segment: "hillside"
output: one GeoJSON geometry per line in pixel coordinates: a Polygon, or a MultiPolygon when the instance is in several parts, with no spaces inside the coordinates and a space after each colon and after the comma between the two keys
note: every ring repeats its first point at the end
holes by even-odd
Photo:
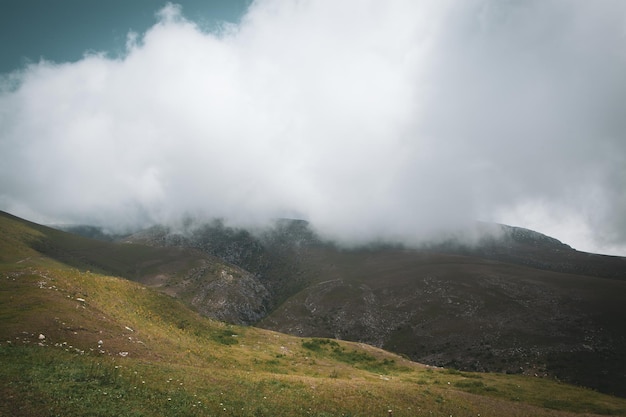
{"type": "Polygon", "coordinates": [[[621,328],[626,316],[623,301],[626,297],[626,261],[622,258],[578,252],[557,240],[533,231],[501,225],[478,224],[472,239],[451,239],[419,248],[406,248],[401,245],[371,244],[360,248],[344,249],[318,239],[305,222],[282,220],[272,228],[253,232],[226,227],[220,222],[193,227],[176,233],[164,228],[154,228],[126,239],[157,246],[194,248],[233,263],[248,271],[267,292],[267,314],[257,322],[257,326],[299,336],[326,337],[362,342],[387,349],[423,363],[466,370],[503,372],[554,377],[609,393],[626,396],[626,336],[621,328]]]}
{"type": "MultiPolygon", "coordinates": [[[[0,356],[0,415],[5,416],[171,416],[186,415],[281,416],[386,415],[390,408],[395,416],[411,416],[415,414],[469,416],[483,415],[540,416],[626,415],[626,400],[545,379],[515,375],[479,374],[424,366],[367,345],[327,339],[303,339],[252,327],[239,327],[203,317],[176,299],[132,281],[92,271],[71,253],[56,258],[38,251],[43,240],[46,248],[77,247],[91,242],[0,214],[0,356]]],[[[160,252],[120,244],[116,265],[140,263],[160,252]]]]}
{"type": "Polygon", "coordinates": [[[302,336],[323,336],[364,342],[406,355],[415,361],[465,370],[489,371],[555,376],[568,381],[625,396],[626,344],[623,328],[626,312],[622,302],[626,296],[626,282],[592,277],[551,272],[472,257],[401,250],[371,251],[337,251],[320,249],[311,251],[307,260],[311,268],[319,268],[318,278],[274,311],[258,325],[262,327],[302,336]]]}
{"type": "MultiPolygon", "coordinates": [[[[141,283],[181,299],[206,316],[238,324],[247,324],[257,321],[266,315],[267,292],[250,273],[235,265],[197,250],[172,246],[152,247],[146,245],[129,243],[119,244],[106,239],[102,240],[91,239],[18,219],[6,213],[0,213],[3,218],[23,225],[38,236],[29,242],[33,250],[70,266],[84,270],[118,276],[141,283]]],[[[92,228],[87,228],[89,235],[93,233],[92,228]]]]}

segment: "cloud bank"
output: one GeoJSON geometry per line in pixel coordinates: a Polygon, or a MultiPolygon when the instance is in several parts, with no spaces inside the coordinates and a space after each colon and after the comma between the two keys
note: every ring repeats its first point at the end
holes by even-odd
{"type": "Polygon", "coordinates": [[[184,17],[184,10],[171,3],[158,12],[158,22],[145,33],[129,34],[126,55],[112,60],[104,54],[90,54],[75,63],[40,62],[2,77],[0,91],[0,208],[36,220],[127,227],[174,220],[186,215],[227,218],[236,223],[255,223],[280,216],[307,219],[323,233],[348,239],[394,238],[416,239],[478,220],[507,222],[553,235],[578,249],[626,253],[626,2],[573,0],[502,1],[498,0],[315,1],[261,0],[253,2],[239,23],[209,33],[184,17]]]}

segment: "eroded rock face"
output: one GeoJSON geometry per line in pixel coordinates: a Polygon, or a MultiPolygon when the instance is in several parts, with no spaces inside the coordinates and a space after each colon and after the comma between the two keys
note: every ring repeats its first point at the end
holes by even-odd
{"type": "Polygon", "coordinates": [[[206,281],[199,285],[191,302],[203,315],[230,323],[248,325],[258,321],[267,314],[267,307],[270,297],[268,290],[254,275],[239,268],[225,265],[215,274],[214,279],[206,281]]]}

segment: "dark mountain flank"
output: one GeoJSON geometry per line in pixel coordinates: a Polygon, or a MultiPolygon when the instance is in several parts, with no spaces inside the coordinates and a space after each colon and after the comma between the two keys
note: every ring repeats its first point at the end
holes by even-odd
{"type": "Polygon", "coordinates": [[[318,278],[304,290],[296,294],[262,321],[259,326],[299,335],[316,335],[364,342],[406,355],[414,360],[430,364],[469,370],[508,372],[555,376],[568,381],[622,394],[626,363],[623,325],[626,314],[623,304],[626,288],[624,281],[552,272],[474,257],[403,250],[369,251],[347,251],[317,250],[308,259],[310,267],[320,268],[318,278]]]}

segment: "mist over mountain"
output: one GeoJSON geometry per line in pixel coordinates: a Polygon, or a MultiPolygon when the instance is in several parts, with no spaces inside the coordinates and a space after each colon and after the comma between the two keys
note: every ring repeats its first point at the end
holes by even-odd
{"type": "Polygon", "coordinates": [[[496,223],[478,222],[463,228],[450,228],[432,236],[415,237],[411,241],[377,238],[369,241],[355,240],[333,240],[331,235],[323,235],[309,222],[297,219],[275,219],[264,224],[256,224],[245,227],[220,219],[207,220],[187,216],[179,221],[122,234],[114,234],[109,230],[94,226],[55,226],[60,229],[91,238],[108,241],[119,241],[143,243],[154,246],[175,246],[196,248],[243,268],[259,271],[268,252],[294,255],[293,251],[313,247],[326,247],[342,251],[365,250],[384,250],[388,249],[450,254],[477,257],[559,272],[572,273],[607,278],[626,279],[626,266],[622,257],[581,252],[554,238],[533,230],[496,223]]]}
{"type": "Polygon", "coordinates": [[[624,1],[555,0],[504,2],[498,0],[426,1],[306,1],[260,0],[252,2],[236,23],[207,27],[186,17],[184,7],[172,3],[156,11],[155,23],[143,32],[129,32],[125,50],[113,58],[104,51],[91,51],[75,62],[36,61],[0,78],[0,208],[41,222],[85,224],[112,227],[119,232],[174,222],[186,215],[227,219],[237,226],[261,225],[274,218],[297,218],[309,221],[320,234],[335,240],[364,243],[376,239],[411,243],[471,225],[477,220],[522,226],[554,236],[580,250],[626,255],[625,205],[623,196],[626,174],[623,104],[626,93],[623,23],[626,10],[624,1]]]}

